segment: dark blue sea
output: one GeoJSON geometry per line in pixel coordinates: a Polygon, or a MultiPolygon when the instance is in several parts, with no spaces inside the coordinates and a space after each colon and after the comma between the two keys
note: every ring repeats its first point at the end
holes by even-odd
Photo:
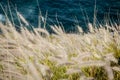
{"type": "MultiPolygon", "coordinates": [[[[35,27],[38,27],[38,17],[40,13],[43,17],[43,18],[47,18],[46,21],[46,27],[49,31],[50,29],[50,25],[59,25],[63,26],[66,32],[74,32],[76,29],[76,25],[80,25],[84,30],[87,30],[87,23],[93,23],[94,21],[94,17],[96,17],[96,24],[104,24],[108,21],[109,22],[115,22],[118,24],[120,24],[120,0],[86,0],[0,0],[0,2],[4,8],[10,18],[10,16],[8,6],[8,1],[9,1],[10,7],[12,11],[12,14],[14,18],[15,23],[18,24],[18,22],[16,16],[15,9],[21,13],[29,23],[35,27]],[[95,12],[96,16],[94,16],[94,14],[95,12]]],[[[0,7],[0,15],[4,15],[4,13],[0,7]]],[[[43,25],[42,21],[41,24],[43,25]]]]}

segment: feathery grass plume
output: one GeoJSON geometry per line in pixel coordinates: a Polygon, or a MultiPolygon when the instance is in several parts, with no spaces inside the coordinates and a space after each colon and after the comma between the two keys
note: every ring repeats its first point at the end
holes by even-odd
{"type": "Polygon", "coordinates": [[[66,75],[67,74],[71,74],[78,73],[82,73],[81,69],[79,68],[73,68],[71,69],[67,69],[66,75]]]}
{"type": "Polygon", "coordinates": [[[118,61],[113,55],[113,53],[110,53],[103,56],[106,58],[104,59],[115,62],[116,63],[118,63],[118,61]]]}
{"type": "Polygon", "coordinates": [[[17,13],[17,14],[21,21],[27,26],[29,25],[29,24],[25,18],[18,12],[17,13]]]}
{"type": "Polygon", "coordinates": [[[52,26],[51,27],[55,33],[60,34],[58,35],[62,35],[64,33],[61,27],[56,25],[52,26]]]}
{"type": "Polygon", "coordinates": [[[77,27],[79,32],[82,33],[83,33],[83,31],[82,27],[78,26],[77,27]]]}
{"type": "Polygon", "coordinates": [[[88,28],[91,33],[95,32],[94,31],[93,25],[90,23],[88,23],[88,28]]]}
{"type": "Polygon", "coordinates": [[[28,73],[30,73],[33,78],[33,79],[38,80],[43,80],[41,76],[39,74],[36,67],[35,67],[33,63],[29,62],[27,62],[28,67],[28,71],[31,71],[28,73]]]}
{"type": "Polygon", "coordinates": [[[78,62],[80,62],[85,58],[89,58],[93,56],[91,53],[81,53],[76,56],[78,57],[74,57],[70,59],[76,61],[78,62]]]}
{"type": "Polygon", "coordinates": [[[102,60],[98,60],[96,61],[87,61],[79,62],[79,67],[85,67],[94,66],[101,67],[105,65],[105,62],[101,61],[102,60]]]}
{"type": "Polygon", "coordinates": [[[114,76],[112,68],[110,65],[110,63],[107,59],[106,64],[104,67],[105,71],[106,71],[108,76],[108,80],[113,80],[114,78],[114,76]]]}
{"type": "Polygon", "coordinates": [[[120,72],[120,67],[112,67],[113,70],[118,71],[120,72]]]}

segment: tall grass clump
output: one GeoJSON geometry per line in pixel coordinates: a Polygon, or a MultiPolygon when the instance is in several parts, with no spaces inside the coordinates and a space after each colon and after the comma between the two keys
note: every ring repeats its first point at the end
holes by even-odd
{"type": "MultiPolygon", "coordinates": [[[[55,32],[54,34],[50,34],[45,28],[33,28],[33,31],[29,31],[26,27],[22,27],[23,26],[22,24],[21,28],[20,32],[16,31],[15,27],[8,19],[9,23],[10,24],[4,24],[0,23],[0,80],[119,80],[120,78],[120,35],[119,28],[120,30],[120,25],[115,24],[117,25],[112,26],[108,25],[100,25],[99,23],[100,28],[93,28],[93,25],[90,23],[88,23],[88,27],[89,29],[88,33],[85,33],[82,29],[82,28],[78,26],[78,30],[79,32],[75,34],[73,33],[69,34],[64,31],[61,27],[55,25],[50,28],[55,32]]],[[[28,26],[29,24],[20,13],[17,13],[19,20],[28,26]]]]}

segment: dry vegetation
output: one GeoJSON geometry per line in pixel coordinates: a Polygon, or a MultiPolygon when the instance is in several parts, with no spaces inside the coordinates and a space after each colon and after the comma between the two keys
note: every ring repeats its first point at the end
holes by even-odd
{"type": "MultiPolygon", "coordinates": [[[[101,27],[97,29],[93,28],[92,24],[89,23],[89,31],[90,32],[86,33],[83,32],[81,27],[78,27],[79,33],[75,34],[68,34],[63,31],[60,26],[51,26],[51,27],[56,34],[50,34],[47,30],[40,28],[34,28],[34,32],[28,31],[25,27],[21,27],[21,32],[17,32],[14,26],[10,23],[5,25],[1,23],[0,24],[0,55],[0,80],[119,80],[120,78],[120,39],[118,27],[119,29],[120,27],[119,25],[112,26],[106,25],[105,26],[99,25],[101,27]],[[112,30],[113,32],[110,31],[112,30]]],[[[30,25],[24,20],[26,19],[22,19],[23,17],[18,14],[21,19],[25,24],[30,25]]]]}

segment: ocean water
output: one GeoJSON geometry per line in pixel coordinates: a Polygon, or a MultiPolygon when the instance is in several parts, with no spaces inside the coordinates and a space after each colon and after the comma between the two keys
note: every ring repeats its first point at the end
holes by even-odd
{"type": "MultiPolygon", "coordinates": [[[[18,23],[15,12],[15,8],[23,15],[30,24],[36,27],[38,27],[38,16],[40,11],[43,18],[45,18],[47,14],[46,27],[49,31],[50,29],[50,25],[59,25],[63,26],[66,32],[74,32],[76,29],[76,25],[80,25],[84,30],[87,30],[87,23],[93,23],[94,19],[94,9],[96,13],[96,24],[100,24],[98,23],[104,24],[107,20],[105,19],[108,19],[113,22],[120,23],[119,18],[120,20],[120,0],[96,0],[96,2],[95,4],[95,0],[9,0],[10,2],[10,7],[13,13],[14,20],[17,25],[18,23]],[[96,5],[96,9],[95,7],[96,5]]],[[[7,0],[0,0],[0,2],[4,7],[6,11],[7,12],[9,17],[10,17],[9,13],[7,0]]],[[[1,8],[0,11],[0,15],[4,15],[4,14],[1,8]]],[[[44,24],[42,23],[41,23],[42,25],[44,24]]]]}

